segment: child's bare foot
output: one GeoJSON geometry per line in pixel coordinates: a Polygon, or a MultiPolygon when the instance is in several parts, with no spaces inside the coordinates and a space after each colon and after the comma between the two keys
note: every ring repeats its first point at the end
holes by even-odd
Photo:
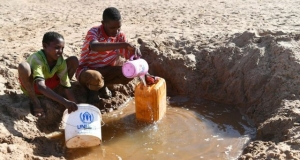
{"type": "Polygon", "coordinates": [[[43,108],[38,104],[30,102],[30,111],[33,116],[40,118],[44,118],[45,116],[45,112],[43,108]]]}
{"type": "Polygon", "coordinates": [[[99,90],[100,96],[101,98],[108,99],[112,97],[112,94],[110,90],[105,86],[104,86],[99,90]]]}

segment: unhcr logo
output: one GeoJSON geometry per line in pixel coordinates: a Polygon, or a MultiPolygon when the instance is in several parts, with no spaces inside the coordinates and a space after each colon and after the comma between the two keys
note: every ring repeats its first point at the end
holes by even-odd
{"type": "Polygon", "coordinates": [[[94,117],[93,114],[92,114],[88,112],[83,112],[85,113],[80,113],[80,118],[81,122],[83,122],[85,124],[89,124],[93,122],[94,121],[94,117]]]}

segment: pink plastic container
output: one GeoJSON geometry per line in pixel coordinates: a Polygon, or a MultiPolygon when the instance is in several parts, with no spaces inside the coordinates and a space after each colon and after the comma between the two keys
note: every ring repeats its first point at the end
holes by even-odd
{"type": "Polygon", "coordinates": [[[148,73],[149,68],[148,64],[145,60],[140,58],[135,60],[134,61],[132,56],[129,62],[128,60],[127,62],[123,64],[122,68],[122,72],[125,77],[130,78],[138,77],[143,76],[147,73],[148,73]]]}

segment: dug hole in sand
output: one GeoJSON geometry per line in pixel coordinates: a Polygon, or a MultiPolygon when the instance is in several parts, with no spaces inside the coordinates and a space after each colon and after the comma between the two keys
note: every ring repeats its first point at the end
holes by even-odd
{"type": "MultiPolygon", "coordinates": [[[[208,47],[202,48],[190,40],[182,41],[152,41],[144,40],[140,48],[144,58],[149,64],[151,74],[162,77],[166,80],[168,96],[185,95],[194,98],[203,98],[209,100],[233,105],[238,108],[253,121],[257,129],[256,138],[246,146],[240,159],[261,158],[296,159],[299,155],[299,124],[300,120],[299,99],[299,75],[300,71],[299,58],[299,35],[279,32],[261,31],[248,31],[233,35],[228,42],[219,47],[208,47]]],[[[47,139],[44,135],[53,131],[59,127],[63,109],[59,104],[47,99],[41,99],[48,109],[48,120],[36,120],[25,107],[28,102],[25,96],[7,92],[6,101],[13,99],[18,103],[2,106],[2,112],[7,112],[6,117],[1,118],[9,132],[14,134],[1,138],[2,154],[9,152],[18,152],[17,148],[23,148],[27,146],[33,146],[35,155],[44,156],[59,157],[64,155],[62,145],[47,139]],[[26,126],[20,127],[21,131],[26,129],[36,133],[25,139],[21,132],[9,126],[22,120],[26,126]],[[6,149],[9,144],[16,144],[11,146],[6,149]]],[[[137,80],[125,86],[113,86],[114,97],[95,106],[102,106],[102,112],[108,112],[116,109],[133,96],[133,91],[137,80]]],[[[16,73],[6,68],[1,68],[1,74],[8,78],[6,85],[13,85],[16,73]]],[[[84,90],[77,82],[73,82],[75,92],[80,101],[84,102],[84,90]]],[[[29,158],[33,156],[27,153],[29,158]]],[[[5,131],[1,130],[2,136],[5,131]]]]}
{"type": "Polygon", "coordinates": [[[300,71],[299,56],[299,34],[292,34],[280,32],[262,31],[247,31],[243,33],[238,33],[229,38],[229,41],[219,47],[212,47],[202,48],[193,42],[188,40],[184,41],[178,41],[174,40],[161,42],[151,41],[145,43],[140,47],[144,57],[150,65],[150,73],[163,77],[167,80],[168,96],[177,95],[188,95],[195,98],[202,98],[214,101],[233,105],[250,118],[254,123],[257,129],[256,139],[246,146],[240,159],[256,158],[261,159],[273,158],[280,159],[296,159],[300,157],[299,150],[299,124],[300,120],[299,97],[299,75],[300,71]]]}

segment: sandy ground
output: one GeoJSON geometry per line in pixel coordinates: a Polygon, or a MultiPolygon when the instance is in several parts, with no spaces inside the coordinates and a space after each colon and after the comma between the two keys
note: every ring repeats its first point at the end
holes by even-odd
{"type": "MultiPolygon", "coordinates": [[[[66,57],[74,55],[79,56],[83,38],[88,29],[95,25],[99,25],[102,17],[102,12],[106,7],[115,6],[120,10],[124,20],[122,29],[127,35],[129,42],[136,44],[137,38],[142,38],[145,43],[141,45],[141,52],[150,65],[150,70],[153,74],[166,78],[169,96],[182,94],[197,98],[197,97],[235,105],[252,120],[257,127],[257,138],[247,145],[240,159],[299,159],[300,114],[299,105],[300,101],[299,86],[300,67],[299,63],[300,41],[300,13],[298,0],[288,0],[284,1],[274,0],[234,0],[230,1],[220,0],[208,0],[204,1],[194,0],[142,0],[136,1],[122,0],[98,1],[76,0],[51,1],[41,0],[0,0],[0,45],[1,49],[0,66],[0,159],[65,159],[62,147],[44,136],[57,128],[57,121],[62,115],[60,106],[46,99],[41,99],[48,107],[59,106],[51,114],[47,122],[38,120],[29,114],[28,101],[19,88],[16,69],[18,64],[30,54],[40,49],[43,34],[47,31],[56,31],[64,35],[66,43],[65,52],[66,57]]],[[[123,88],[115,87],[115,93],[121,100],[114,99],[103,103],[111,105],[107,108],[117,109],[132,93],[133,83],[123,88]]],[[[74,82],[77,94],[82,94],[79,86],[74,82]]],[[[106,108],[104,111],[112,111],[106,108]]]]}

